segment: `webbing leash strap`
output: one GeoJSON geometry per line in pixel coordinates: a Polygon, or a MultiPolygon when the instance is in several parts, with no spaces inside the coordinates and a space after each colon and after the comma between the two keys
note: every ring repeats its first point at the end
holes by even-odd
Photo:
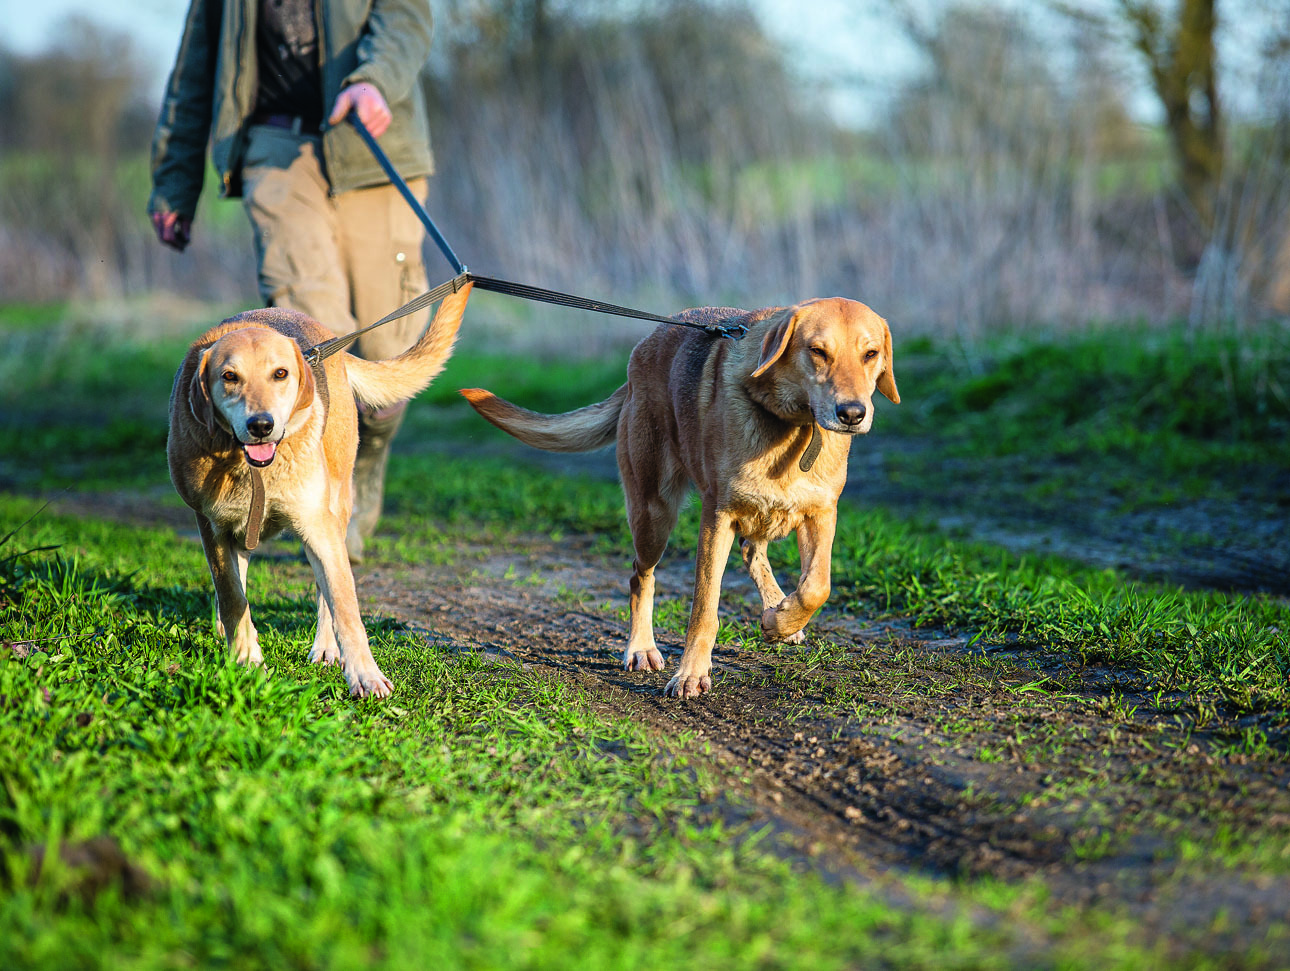
{"type": "Polygon", "coordinates": [[[619,306],[571,294],[464,272],[419,296],[381,319],[357,331],[322,342],[305,352],[305,360],[314,368],[328,357],[345,349],[364,333],[419,310],[458,290],[467,282],[479,289],[572,308],[581,309],[626,317],[702,329],[715,336],[736,339],[743,337],[747,329],[745,324],[716,325],[686,321],[619,306]]]}
{"type": "Polygon", "coordinates": [[[744,324],[730,325],[702,324],[619,306],[579,296],[466,272],[465,278],[473,282],[477,288],[494,292],[561,306],[662,323],[693,327],[715,335],[737,339],[743,336],[746,329],[744,324]]]}

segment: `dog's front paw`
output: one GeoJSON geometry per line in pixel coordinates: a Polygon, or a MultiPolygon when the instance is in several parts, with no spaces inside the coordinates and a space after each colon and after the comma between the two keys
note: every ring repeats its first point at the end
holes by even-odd
{"type": "Polygon", "coordinates": [[[351,696],[359,698],[370,697],[381,699],[389,696],[392,692],[392,682],[374,665],[369,669],[359,671],[345,669],[345,676],[350,689],[351,696]]]}
{"type": "Polygon", "coordinates": [[[320,643],[316,641],[310,651],[309,658],[312,663],[326,665],[337,663],[341,660],[339,648],[335,643],[320,643]]]}
{"type": "Polygon", "coordinates": [[[711,690],[712,685],[710,676],[706,674],[699,676],[678,674],[668,682],[664,692],[665,696],[683,699],[699,696],[711,690]]]}
{"type": "Polygon", "coordinates": [[[805,635],[802,628],[794,629],[787,621],[782,610],[787,600],[778,607],[769,608],[764,611],[761,618],[761,626],[764,639],[770,642],[779,642],[791,644],[801,644],[805,642],[805,635]]]}
{"type": "Polygon", "coordinates": [[[642,651],[633,651],[629,648],[624,654],[624,671],[662,671],[667,664],[661,653],[655,647],[642,651]]]}
{"type": "Polygon", "coordinates": [[[236,644],[232,647],[232,656],[237,664],[244,666],[261,666],[263,662],[263,656],[257,639],[253,638],[236,644]]]}

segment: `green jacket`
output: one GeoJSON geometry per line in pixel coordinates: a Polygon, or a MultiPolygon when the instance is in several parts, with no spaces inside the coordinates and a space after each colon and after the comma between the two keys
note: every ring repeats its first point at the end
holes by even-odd
{"type": "MultiPolygon", "coordinates": [[[[221,196],[240,196],[242,160],[257,88],[256,25],[259,0],[191,0],[176,60],[167,85],[152,148],[152,190],[149,213],[173,211],[190,218],[194,215],[205,175],[207,144],[221,183],[221,196]]],[[[424,102],[418,75],[429,54],[432,21],[428,0],[315,0],[324,102],[320,111],[325,119],[342,87],[364,81],[377,86],[389,105],[394,120],[379,141],[400,174],[409,179],[431,174],[433,167],[424,102]]],[[[324,162],[334,193],[389,181],[351,124],[341,124],[323,132],[324,162]]]]}

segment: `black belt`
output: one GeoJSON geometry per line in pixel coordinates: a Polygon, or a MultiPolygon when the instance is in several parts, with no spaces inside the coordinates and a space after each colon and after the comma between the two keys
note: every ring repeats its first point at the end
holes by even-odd
{"type": "Polygon", "coordinates": [[[280,113],[257,113],[251,117],[251,123],[257,125],[263,125],[290,130],[296,134],[320,135],[321,131],[320,122],[303,116],[280,113]]]}

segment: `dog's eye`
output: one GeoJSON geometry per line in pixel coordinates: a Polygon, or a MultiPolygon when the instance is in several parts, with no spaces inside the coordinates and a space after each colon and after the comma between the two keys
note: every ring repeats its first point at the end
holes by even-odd
{"type": "Polygon", "coordinates": [[[810,353],[814,359],[820,362],[828,362],[828,353],[826,349],[822,347],[810,347],[810,353]]]}
{"type": "Polygon", "coordinates": [[[235,382],[237,379],[237,373],[231,370],[225,370],[220,377],[226,382],[235,382]]]}
{"type": "Polygon", "coordinates": [[[285,380],[288,376],[288,372],[286,368],[278,368],[273,373],[273,378],[276,380],[285,380]]]}
{"type": "Polygon", "coordinates": [[[868,362],[874,359],[878,356],[878,352],[874,349],[870,349],[865,353],[864,357],[864,361],[868,362]]]}

